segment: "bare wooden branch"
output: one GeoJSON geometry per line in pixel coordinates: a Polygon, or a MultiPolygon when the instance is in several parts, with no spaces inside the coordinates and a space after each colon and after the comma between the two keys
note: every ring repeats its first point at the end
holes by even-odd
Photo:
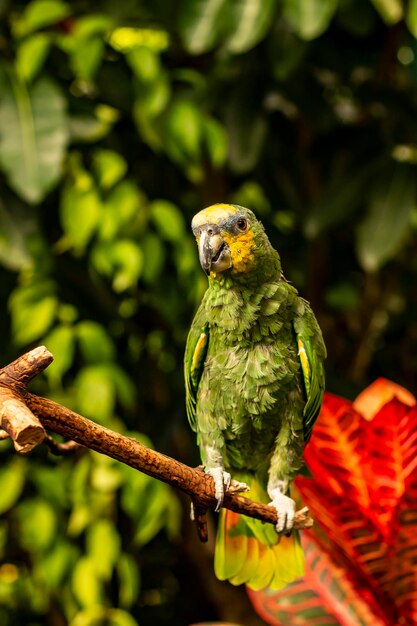
{"type": "Polygon", "coordinates": [[[10,389],[0,386],[0,427],[12,438],[16,451],[26,454],[37,445],[42,442],[46,434],[44,428],[40,422],[27,407],[23,400],[10,389]]]}
{"type": "Polygon", "coordinates": [[[41,423],[26,406],[22,395],[26,390],[26,385],[52,362],[53,356],[43,345],[20,357],[10,364],[0,370],[0,426],[12,438],[16,450],[24,455],[44,440],[46,433],[41,423]]]}
{"type": "Polygon", "coordinates": [[[46,434],[44,442],[48,447],[51,453],[57,456],[62,456],[72,454],[77,450],[83,447],[82,445],[74,441],[68,441],[60,443],[54,440],[50,435],[46,434]]]}
{"type": "MultiPolygon", "coordinates": [[[[214,508],[216,504],[213,479],[200,468],[192,468],[174,459],[146,447],[133,438],[125,436],[99,425],[48,399],[31,394],[26,391],[25,382],[33,378],[33,371],[40,372],[52,359],[52,355],[39,348],[23,356],[0,372],[0,393],[1,425],[9,434],[14,441],[16,449],[21,452],[26,452],[34,446],[33,428],[37,428],[39,442],[45,439],[45,428],[81,445],[108,456],[175,487],[188,494],[192,500],[198,512],[201,534],[204,538],[204,525],[203,514],[209,508],[214,508]],[[16,438],[23,437],[28,436],[26,445],[20,440],[16,446],[16,438]],[[3,391],[7,400],[1,405],[1,395],[3,391]],[[11,367],[13,376],[9,376],[11,367]],[[26,419],[26,425],[21,426],[26,419]]],[[[232,490],[225,494],[223,506],[231,510],[275,525],[277,521],[276,510],[271,506],[251,501],[232,490]]],[[[303,529],[311,527],[314,521],[309,517],[307,508],[296,513],[294,528],[303,529]]]]}

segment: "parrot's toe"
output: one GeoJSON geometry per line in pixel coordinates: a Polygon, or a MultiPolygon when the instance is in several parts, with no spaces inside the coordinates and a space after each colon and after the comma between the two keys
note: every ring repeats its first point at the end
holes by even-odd
{"type": "Polygon", "coordinates": [[[214,467],[216,468],[207,469],[206,472],[207,474],[211,475],[214,481],[215,489],[215,496],[217,503],[215,509],[216,512],[218,512],[222,506],[225,492],[229,489],[231,482],[231,474],[227,472],[221,467],[214,467]]]}
{"type": "Polygon", "coordinates": [[[275,508],[277,512],[277,519],[276,530],[278,534],[286,533],[290,533],[294,524],[296,502],[289,497],[279,492],[275,492],[273,495],[273,499],[269,504],[275,508]]]}

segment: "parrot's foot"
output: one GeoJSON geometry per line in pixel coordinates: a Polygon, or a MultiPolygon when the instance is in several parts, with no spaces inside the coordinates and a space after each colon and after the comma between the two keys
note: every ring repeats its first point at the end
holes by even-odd
{"type": "Polygon", "coordinates": [[[215,497],[217,501],[217,504],[214,511],[218,512],[222,506],[225,492],[229,489],[231,482],[231,474],[227,472],[221,467],[214,467],[216,468],[207,469],[206,473],[213,477],[215,488],[215,497]]]}
{"type": "Polygon", "coordinates": [[[232,479],[231,484],[228,491],[233,494],[238,493],[249,492],[250,488],[246,483],[232,479]]]}
{"type": "Polygon", "coordinates": [[[280,534],[284,533],[286,534],[290,533],[294,525],[295,511],[296,505],[294,500],[283,494],[279,489],[275,489],[268,492],[272,500],[269,505],[274,507],[277,512],[277,518],[276,531],[280,534]]]}

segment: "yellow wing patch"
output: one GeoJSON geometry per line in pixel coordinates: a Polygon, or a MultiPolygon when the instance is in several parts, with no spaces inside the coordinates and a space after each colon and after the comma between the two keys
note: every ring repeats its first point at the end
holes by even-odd
{"type": "Polygon", "coordinates": [[[304,342],[300,339],[298,339],[298,354],[301,362],[302,368],[305,376],[309,379],[311,378],[311,372],[307,354],[304,346],[304,342]]]}
{"type": "Polygon", "coordinates": [[[237,235],[235,235],[222,231],[221,234],[224,240],[230,248],[233,266],[232,273],[244,273],[252,268],[255,260],[254,250],[255,248],[255,244],[253,231],[250,229],[244,233],[237,235]]]}
{"type": "Polygon", "coordinates": [[[310,364],[304,343],[302,339],[298,339],[298,356],[299,356],[303,373],[304,382],[307,395],[308,398],[310,394],[311,384],[311,369],[310,364]]]}
{"type": "Polygon", "coordinates": [[[199,368],[200,362],[203,352],[206,348],[207,342],[207,334],[203,332],[200,336],[196,344],[193,355],[191,365],[191,377],[194,384],[195,382],[195,374],[198,368],[199,368]]]}

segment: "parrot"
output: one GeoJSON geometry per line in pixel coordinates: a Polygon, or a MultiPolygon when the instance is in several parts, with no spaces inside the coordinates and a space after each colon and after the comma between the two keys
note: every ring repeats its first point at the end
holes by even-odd
{"type": "Polygon", "coordinates": [[[262,224],[251,210],[238,205],[218,203],[202,210],[193,217],[191,226],[198,248],[199,261],[208,278],[208,285],[188,334],[184,360],[186,411],[191,428],[195,431],[205,472],[212,476],[215,485],[216,511],[220,512],[214,556],[214,570],[217,578],[258,590],[263,588],[280,589],[304,574],[304,558],[298,532],[294,530],[295,503],[289,494],[290,485],[303,465],[303,450],[309,440],[323,400],[325,347],[321,330],[310,305],[283,276],[279,254],[272,246],[262,224]],[[276,526],[222,508],[223,498],[233,479],[250,488],[243,496],[274,507],[278,513],[276,526]]]}

